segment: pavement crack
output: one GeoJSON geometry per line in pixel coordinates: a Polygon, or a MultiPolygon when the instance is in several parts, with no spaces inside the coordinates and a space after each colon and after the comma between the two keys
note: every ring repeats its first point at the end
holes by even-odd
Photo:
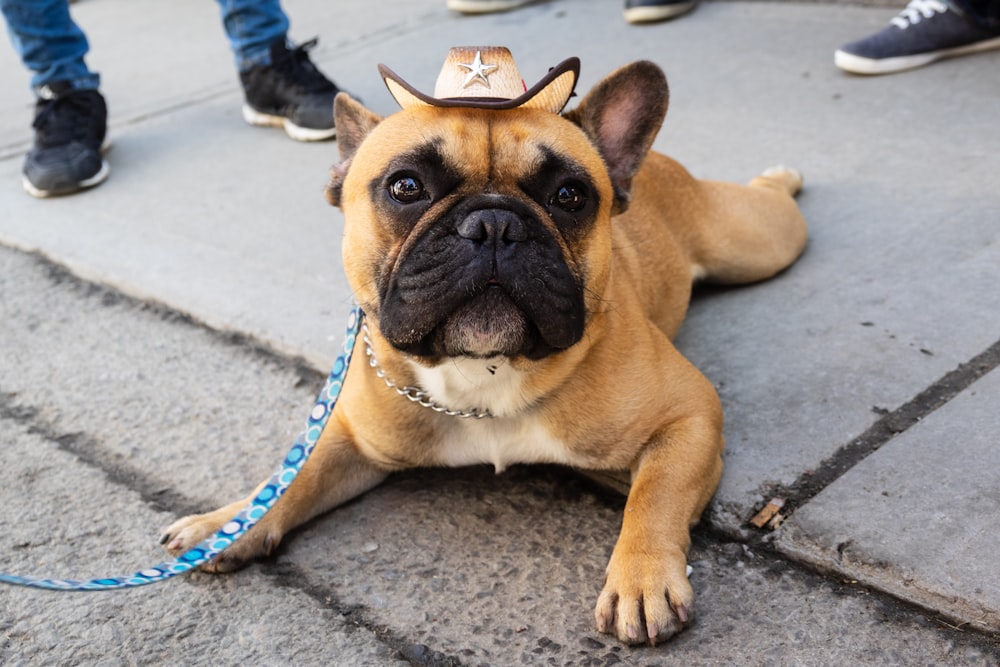
{"type": "MultiPolygon", "coordinates": [[[[937,610],[900,597],[833,570],[819,569],[788,556],[776,548],[770,535],[755,533],[749,534],[746,540],[733,541],[732,536],[704,523],[692,529],[692,541],[702,552],[719,553],[728,558],[751,563],[765,576],[776,581],[791,575],[811,590],[827,589],[836,597],[875,601],[875,613],[881,617],[881,621],[901,626],[912,624],[937,626],[956,646],[974,647],[988,655],[1000,657],[1000,637],[993,633],[954,619],[947,619],[937,610]]],[[[848,540],[837,546],[838,558],[849,552],[852,541],[848,540]]],[[[697,585],[697,573],[693,582],[697,585]]]]}
{"type": "Polygon", "coordinates": [[[203,505],[194,502],[150,477],[138,468],[129,464],[124,456],[107,451],[98,439],[83,432],[61,432],[56,425],[41,418],[38,407],[23,405],[17,400],[17,392],[4,391],[0,386],[0,420],[11,421],[25,429],[27,433],[38,436],[55,445],[61,450],[72,455],[84,465],[100,470],[111,483],[137,493],[146,504],[156,511],[184,514],[198,513],[203,505]]]}
{"type": "Polygon", "coordinates": [[[363,630],[368,632],[380,642],[395,652],[395,657],[418,667],[461,667],[462,663],[459,658],[445,654],[421,643],[410,640],[391,628],[376,622],[364,613],[364,607],[359,605],[350,605],[340,600],[331,588],[310,582],[307,572],[302,568],[285,560],[264,562],[261,569],[264,574],[281,587],[295,590],[311,598],[324,608],[329,609],[340,616],[345,622],[343,627],[353,631],[363,630]]]}
{"type": "Polygon", "coordinates": [[[905,432],[957,396],[986,374],[1000,366],[1000,339],[985,350],[940,378],[903,405],[894,410],[877,410],[881,417],[865,431],[844,446],[814,469],[800,475],[796,481],[786,486],[770,486],[760,491],[765,498],[781,498],[786,500],[781,517],[786,520],[797,508],[806,504],[827,487],[895,437],[905,432]]]}

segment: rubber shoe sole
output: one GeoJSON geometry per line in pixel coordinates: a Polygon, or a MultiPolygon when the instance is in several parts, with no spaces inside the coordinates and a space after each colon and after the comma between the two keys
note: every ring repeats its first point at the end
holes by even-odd
{"type": "MultiPolygon", "coordinates": [[[[94,187],[104,182],[110,174],[110,165],[106,159],[102,159],[101,168],[95,175],[71,186],[54,190],[44,190],[37,187],[22,173],[22,185],[24,190],[33,197],[41,199],[62,196],[71,194],[94,187]]],[[[107,154],[111,148],[111,142],[110,137],[106,137],[101,147],[102,156],[107,154]]]]}
{"type": "Polygon", "coordinates": [[[655,7],[651,6],[628,8],[624,9],[624,17],[627,22],[632,24],[643,23],[650,23],[668,20],[685,14],[692,10],[697,4],[696,0],[691,2],[677,3],[655,7]]]}
{"type": "Polygon", "coordinates": [[[448,9],[462,13],[471,14],[489,13],[506,11],[529,4],[534,0],[447,0],[446,5],[448,9]]]}
{"type": "Polygon", "coordinates": [[[103,159],[100,171],[92,177],[78,183],[73,186],[56,190],[42,190],[34,186],[27,177],[22,174],[22,184],[24,189],[29,195],[40,199],[67,195],[91,188],[105,181],[109,175],[110,171],[109,163],[103,159]]]}
{"type": "Polygon", "coordinates": [[[282,127],[287,135],[295,141],[312,142],[327,140],[336,137],[336,128],[320,129],[308,128],[297,125],[287,118],[257,111],[245,103],[242,109],[244,120],[251,125],[261,127],[282,127]]]}
{"type": "Polygon", "coordinates": [[[918,68],[943,59],[995,49],[1000,49],[1000,37],[999,37],[964,46],[913,55],[878,59],[862,57],[839,50],[835,51],[834,62],[837,67],[843,70],[854,74],[873,75],[894,73],[918,68]]]}

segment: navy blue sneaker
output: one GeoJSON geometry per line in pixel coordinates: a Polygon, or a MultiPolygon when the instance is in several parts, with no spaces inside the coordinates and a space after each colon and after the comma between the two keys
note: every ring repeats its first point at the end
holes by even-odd
{"type": "Polygon", "coordinates": [[[625,0],[624,17],[628,23],[643,23],[656,22],[670,19],[686,13],[693,9],[697,4],[696,0],[625,0]]]}
{"type": "Polygon", "coordinates": [[[941,59],[1000,48],[1000,30],[991,31],[980,27],[943,0],[912,0],[902,12],[884,29],[863,39],[846,44],[835,52],[835,65],[845,71],[857,74],[881,74],[897,72],[923,66],[941,59]]]}
{"type": "Polygon", "coordinates": [[[33,196],[41,198],[68,194],[97,185],[105,180],[109,173],[109,167],[102,155],[102,145],[106,137],[107,109],[103,96],[97,90],[76,90],[67,82],[58,82],[43,87],[36,102],[33,126],[35,133],[33,146],[26,155],[22,170],[22,183],[25,190],[33,196]]]}
{"type": "Polygon", "coordinates": [[[336,133],[333,115],[333,101],[339,90],[310,60],[307,51],[317,44],[314,38],[290,50],[282,39],[271,45],[271,64],[259,65],[239,74],[246,98],[243,110],[244,119],[252,125],[282,127],[288,136],[298,141],[319,141],[333,138],[336,133]]]}

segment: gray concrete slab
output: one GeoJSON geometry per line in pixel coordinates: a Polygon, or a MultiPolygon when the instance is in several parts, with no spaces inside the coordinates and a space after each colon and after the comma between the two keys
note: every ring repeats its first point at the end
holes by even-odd
{"type": "Polygon", "coordinates": [[[625,649],[593,630],[591,612],[624,505],[620,499],[598,495],[558,470],[518,468],[498,477],[488,468],[465,471],[437,471],[400,477],[302,531],[282,559],[309,574],[310,583],[334,590],[336,596],[363,604],[377,623],[410,631],[416,642],[462,658],[465,664],[555,664],[600,665],[621,661],[630,665],[707,664],[843,664],[972,662],[994,659],[989,649],[941,645],[933,625],[915,615],[900,619],[885,602],[851,592],[839,582],[814,579],[739,544],[697,538],[691,557],[699,615],[696,627],[657,650],[625,649]],[[349,559],[349,572],[330,561],[330,553],[349,559]],[[340,526],[365,525],[359,532],[340,526]]]}
{"type": "MultiPolygon", "coordinates": [[[[380,38],[325,53],[320,62],[384,114],[393,109],[373,66],[383,60],[420,85],[431,85],[445,45],[469,40],[510,43],[529,79],[569,53],[584,56],[583,90],[615,65],[648,56],[665,66],[673,86],[672,108],[656,146],[676,156],[698,175],[743,180],[775,162],[791,163],[808,175],[802,205],[812,225],[813,241],[802,262],[775,282],[700,299],[679,341],[682,349],[720,386],[727,409],[728,468],[712,518],[732,530],[738,530],[769,484],[787,483],[827,457],[876,419],[871,407],[893,408],[990,343],[997,328],[1000,298],[987,279],[997,262],[995,217],[1000,213],[1000,196],[983,189],[977,176],[998,173],[997,152],[990,147],[992,115],[967,111],[991,108],[1000,100],[990,75],[1000,55],[990,54],[878,80],[845,77],[830,65],[833,47],[884,20],[887,11],[795,4],[706,4],[682,22],[641,28],[624,25],[615,6],[583,1],[539,3],[516,13],[464,19],[439,9],[400,25],[397,12],[385,17],[380,38]],[[949,90],[928,104],[927,90],[949,90]],[[933,140],[916,128],[933,127],[933,140]]],[[[0,226],[0,239],[20,247],[41,249],[81,273],[173,305],[216,327],[244,331],[323,368],[337,352],[330,343],[349,300],[339,261],[340,212],[327,207],[319,195],[334,146],[299,146],[279,134],[242,126],[238,118],[239,92],[233,87],[218,97],[123,129],[113,155],[114,181],[86,196],[37,203],[16,193],[17,159],[0,163],[0,187],[13,212],[0,226]],[[280,169],[264,168],[264,155],[280,169]]],[[[340,35],[343,25],[317,13],[316,30],[340,35]]]]}
{"type": "MultiPolygon", "coordinates": [[[[679,347],[718,385],[726,411],[726,474],[709,514],[711,526],[733,536],[745,536],[744,523],[774,488],[793,486],[881,418],[996,341],[1000,314],[997,289],[1000,146],[995,131],[997,53],[979,55],[892,77],[854,78],[832,68],[833,48],[883,25],[894,10],[791,3],[705,3],[681,21],[640,28],[623,24],[619,4],[585,0],[539,2],[517,12],[473,18],[450,15],[439,2],[425,4],[340,2],[335,10],[315,0],[289,0],[295,38],[322,36],[316,62],[382,114],[394,110],[374,67],[384,61],[419,86],[430,87],[448,45],[497,42],[511,46],[527,79],[570,54],[583,57],[582,91],[618,65],[643,57],[660,62],[672,83],[671,111],[655,147],[678,158],[699,176],[741,181],[778,162],[796,166],[807,175],[801,202],[813,235],[803,260],[783,275],[762,285],[700,294],[678,339],[679,347]]],[[[178,311],[220,330],[240,332],[324,372],[334,356],[349,296],[339,260],[340,213],[326,205],[320,194],[337,147],[290,143],[280,132],[244,127],[239,116],[241,96],[213,5],[184,0],[155,8],[119,0],[88,0],[73,7],[93,40],[93,64],[101,69],[112,110],[112,177],[86,195],[36,202],[19,191],[20,156],[30,139],[27,78],[8,51],[0,53],[0,243],[43,252],[77,273],[178,311]],[[173,59],[178,34],[186,47],[173,59]]],[[[245,400],[232,389],[265,376],[250,356],[227,364],[248,369],[221,373],[216,385],[200,380],[201,362],[187,353],[188,340],[137,348],[95,394],[105,400],[89,409],[69,401],[53,409],[44,398],[65,372],[68,386],[103,374],[132,342],[117,338],[118,324],[104,332],[113,347],[50,344],[52,359],[41,376],[48,382],[16,389],[65,434],[120,429],[130,437],[106,437],[107,464],[141,476],[151,489],[169,489],[177,509],[225,501],[267,472],[274,445],[299,423],[293,407],[309,403],[298,374],[269,376],[248,418],[227,422],[225,404],[245,400]],[[173,384],[166,393],[197,385],[200,414],[152,410],[163,403],[144,381],[153,375],[173,384]],[[200,425],[223,437],[215,464],[236,466],[229,477],[205,467],[203,438],[183,430],[200,425]],[[151,421],[162,447],[142,449],[133,413],[151,421]],[[163,362],[140,373],[150,352],[163,362]]],[[[36,350],[35,335],[75,341],[75,323],[60,331],[51,316],[67,306],[54,302],[18,342],[22,350],[36,350]]],[[[977,569],[957,581],[971,604],[991,606],[992,593],[970,587],[977,569]]],[[[944,561],[927,562],[919,575],[928,582],[951,578],[944,561]]],[[[954,486],[927,487],[927,507],[951,502],[954,486]]],[[[448,647],[486,656],[487,643],[448,641],[448,647]]],[[[35,362],[14,359],[8,377],[28,377],[35,362]]],[[[888,567],[868,570],[862,581],[882,586],[888,567]]],[[[884,527],[881,515],[856,527],[862,535],[884,527]]],[[[983,468],[981,482],[1000,486],[997,469],[983,468]]],[[[515,636],[523,656],[525,637],[552,640],[558,632],[515,636]]],[[[357,604],[380,608],[350,583],[357,604]]],[[[973,538],[980,525],[970,520],[957,526],[973,538]]],[[[830,555],[831,535],[811,535],[830,555]]],[[[372,616],[399,623],[389,610],[372,616]]],[[[863,501],[870,493],[863,486],[852,489],[863,501]]]]}
{"type": "MultiPolygon", "coordinates": [[[[503,475],[481,468],[406,473],[290,535],[275,559],[227,576],[193,574],[150,587],[107,593],[57,593],[0,586],[0,660],[3,664],[506,665],[830,664],[995,665],[1000,658],[996,644],[854,586],[808,574],[776,555],[698,532],[691,559],[700,619],[686,634],[659,648],[625,648],[593,631],[591,609],[623,510],[623,500],[558,467],[514,468],[503,475]]],[[[0,248],[0,532],[0,570],[43,575],[82,577],[128,573],[161,560],[155,530],[171,517],[240,493],[284,454],[288,414],[307,412],[315,379],[294,363],[249,349],[238,338],[215,334],[178,316],[76,281],[39,259],[0,248]]]]}
{"type": "MultiPolygon", "coordinates": [[[[290,591],[264,578],[243,579],[194,576],[156,587],[101,594],[58,593],[2,586],[0,598],[4,611],[0,624],[0,661],[7,665],[71,664],[88,665],[215,664],[299,664],[351,655],[350,664],[386,665],[405,664],[371,631],[359,630],[341,622],[339,613],[301,591],[290,591]]],[[[103,470],[82,463],[76,455],[36,431],[33,424],[11,425],[10,420],[0,420],[4,464],[0,469],[0,504],[3,508],[2,570],[53,577],[82,578],[128,574],[163,560],[149,529],[170,519],[168,512],[152,511],[140,494],[109,481],[103,470]]]]}
{"type": "Polygon", "coordinates": [[[32,406],[32,417],[83,455],[91,445],[72,434],[83,433],[101,439],[110,458],[106,464],[121,469],[124,476],[143,475],[151,499],[159,490],[177,487],[199,506],[222,503],[246,492],[269,473],[282,446],[290,445],[301,427],[319,384],[313,373],[270,357],[235,339],[230,357],[216,357],[196,353],[210,336],[207,330],[199,331],[192,327],[156,327],[156,320],[180,319],[175,315],[150,309],[143,327],[131,323],[135,315],[112,293],[99,293],[91,299],[104,307],[97,319],[91,311],[80,312],[73,304],[89,292],[64,271],[51,269],[48,281],[19,282],[17,264],[0,273],[0,291],[3,295],[0,326],[4,363],[0,386],[14,405],[32,406]],[[201,458],[208,437],[211,449],[229,460],[223,475],[201,458]],[[195,409],[183,409],[166,397],[185,395],[195,409]],[[81,400],[75,388],[87,386],[87,401],[81,400]]]}
{"type": "Polygon", "coordinates": [[[797,512],[777,533],[777,544],[784,553],[849,578],[862,579],[898,597],[950,614],[956,621],[1000,634],[1000,582],[997,577],[996,553],[1000,553],[1000,531],[996,530],[1000,507],[1000,486],[997,481],[1000,458],[996,437],[1000,423],[1000,371],[993,371],[945,406],[856,466],[797,512]]]}
{"type": "Polygon", "coordinates": [[[111,153],[112,174],[107,185],[81,196],[30,202],[19,191],[19,160],[0,162],[3,201],[12,203],[15,212],[3,224],[2,239],[23,248],[41,250],[83,275],[125,288],[130,294],[174,305],[217,328],[250,333],[285,353],[306,355],[316,367],[328,366],[337,353],[331,338],[340,332],[350,300],[338,251],[343,219],[321,196],[336,148],[332,143],[301,145],[290,141],[280,132],[261,132],[242,123],[239,98],[234,94],[161,116],[120,132],[111,153]],[[288,170],[266,165],[289,165],[288,170]]]}

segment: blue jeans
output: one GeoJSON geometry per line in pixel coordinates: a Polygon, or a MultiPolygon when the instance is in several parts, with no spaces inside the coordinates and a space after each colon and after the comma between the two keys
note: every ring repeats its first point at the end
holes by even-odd
{"type": "MultiPolygon", "coordinates": [[[[14,48],[26,67],[32,71],[31,86],[36,92],[48,84],[56,82],[70,82],[75,89],[97,89],[101,80],[97,72],[90,71],[83,58],[89,49],[87,38],[70,16],[68,0],[0,0],[0,7],[14,48]]],[[[289,26],[289,21],[278,0],[217,0],[220,6],[223,24],[239,70],[244,71],[255,65],[270,63],[270,45],[276,40],[285,39],[289,26]]]]}

